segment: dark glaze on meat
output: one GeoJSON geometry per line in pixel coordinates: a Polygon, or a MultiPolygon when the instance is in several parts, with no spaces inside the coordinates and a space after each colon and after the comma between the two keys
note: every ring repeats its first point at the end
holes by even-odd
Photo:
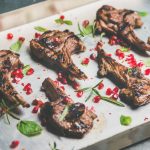
{"type": "Polygon", "coordinates": [[[55,130],[60,134],[64,136],[76,138],[80,138],[84,136],[93,126],[93,121],[96,117],[96,115],[92,112],[86,108],[84,104],[77,102],[79,103],[74,103],[71,99],[68,101],[65,100],[67,97],[66,93],[49,78],[48,78],[43,82],[42,87],[46,93],[50,100],[50,102],[46,102],[42,108],[41,109],[40,113],[40,117],[42,121],[46,122],[46,126],[49,128],[53,128],[55,130]],[[60,120],[60,116],[61,116],[66,106],[69,106],[69,109],[67,114],[63,120],[60,120]]]}
{"type": "Polygon", "coordinates": [[[79,53],[85,51],[85,46],[84,46],[82,41],[72,32],[67,31],[69,30],[62,31],[54,30],[52,31],[48,31],[42,34],[39,40],[31,40],[30,45],[31,51],[34,56],[41,60],[45,62],[49,65],[64,73],[65,73],[69,80],[73,81],[76,79],[74,78],[81,79],[86,79],[87,77],[81,70],[76,67],[71,58],[71,55],[75,53],[79,53]]]}
{"type": "Polygon", "coordinates": [[[11,75],[11,72],[15,70],[15,69],[22,68],[23,66],[23,65],[20,60],[19,58],[19,54],[13,53],[12,51],[6,50],[0,50],[0,93],[9,101],[16,104],[20,104],[24,107],[29,107],[29,105],[23,98],[15,89],[11,83],[10,79],[11,75]]]}
{"type": "Polygon", "coordinates": [[[150,80],[144,77],[144,76],[139,68],[133,68],[131,69],[124,66],[118,63],[113,59],[105,54],[105,53],[101,48],[101,46],[97,46],[98,54],[97,60],[98,60],[99,69],[98,74],[100,77],[104,77],[105,76],[115,78],[118,83],[122,84],[124,88],[120,90],[120,97],[124,99],[137,106],[143,105],[149,103],[150,101],[150,80]]]}
{"type": "Polygon", "coordinates": [[[139,39],[134,32],[134,28],[140,28],[143,24],[141,20],[141,18],[136,11],[129,10],[125,9],[115,9],[114,7],[106,5],[104,5],[97,11],[96,18],[96,30],[98,34],[102,32],[106,32],[108,36],[109,35],[114,35],[120,37],[126,45],[132,46],[140,51],[150,51],[150,45],[139,39]]]}

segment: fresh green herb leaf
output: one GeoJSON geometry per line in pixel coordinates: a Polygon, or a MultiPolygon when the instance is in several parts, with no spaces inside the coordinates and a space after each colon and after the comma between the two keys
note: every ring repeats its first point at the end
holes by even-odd
{"type": "Polygon", "coordinates": [[[128,68],[127,73],[132,73],[132,68],[128,68]]]}
{"type": "Polygon", "coordinates": [[[37,123],[33,121],[21,120],[17,125],[17,129],[24,135],[28,136],[29,137],[34,136],[40,134],[42,130],[41,126],[37,124],[37,123]]]}
{"type": "Polygon", "coordinates": [[[124,103],[123,105],[122,103],[111,98],[105,96],[101,96],[98,90],[94,89],[92,90],[94,91],[96,95],[100,96],[102,100],[106,101],[119,106],[122,107],[124,107],[124,103]]]}
{"type": "Polygon", "coordinates": [[[68,25],[72,25],[73,24],[72,21],[68,20],[64,20],[63,23],[68,25]]]}
{"type": "Polygon", "coordinates": [[[127,116],[121,115],[120,120],[121,125],[123,125],[127,126],[131,124],[132,120],[133,119],[129,116],[127,116]]]}
{"type": "Polygon", "coordinates": [[[103,37],[106,35],[103,31],[100,35],[100,41],[102,41],[103,37]]]}
{"type": "Polygon", "coordinates": [[[123,52],[128,52],[129,50],[129,48],[123,47],[122,47],[119,49],[123,52]]]}
{"type": "Polygon", "coordinates": [[[61,121],[63,121],[67,114],[68,114],[69,110],[69,105],[66,105],[59,119],[61,121]]]}
{"type": "Polygon", "coordinates": [[[99,83],[94,86],[93,85],[93,89],[97,87],[97,86],[103,82],[103,81],[102,79],[99,83]]]}
{"type": "Polygon", "coordinates": [[[48,29],[40,26],[36,26],[35,28],[34,26],[34,29],[40,32],[44,32],[48,31],[48,29]]]}
{"type": "Polygon", "coordinates": [[[79,22],[78,24],[78,29],[80,33],[79,35],[83,36],[84,38],[84,35],[83,30],[82,32],[79,22]]]}
{"type": "Polygon", "coordinates": [[[19,52],[20,49],[23,43],[23,42],[18,40],[17,42],[13,43],[10,47],[11,50],[17,52],[19,52]]]}
{"type": "Polygon", "coordinates": [[[137,11],[138,14],[142,17],[144,17],[148,15],[148,13],[144,11],[137,11]]]}
{"type": "Polygon", "coordinates": [[[85,102],[86,102],[91,98],[93,94],[93,90],[92,89],[89,95],[86,99],[85,102]]]}
{"type": "Polygon", "coordinates": [[[63,20],[61,19],[55,19],[55,22],[59,24],[63,24],[63,20]]]}
{"type": "Polygon", "coordinates": [[[26,74],[31,67],[29,66],[31,65],[25,65],[23,68],[23,74],[26,75],[26,74]]]}

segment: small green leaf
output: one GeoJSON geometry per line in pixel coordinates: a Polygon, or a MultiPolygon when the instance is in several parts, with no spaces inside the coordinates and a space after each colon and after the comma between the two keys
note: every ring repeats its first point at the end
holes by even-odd
{"type": "Polygon", "coordinates": [[[31,67],[29,66],[31,65],[25,65],[23,68],[23,74],[26,75],[26,74],[31,67]]]}
{"type": "Polygon", "coordinates": [[[45,32],[49,30],[45,28],[40,26],[36,26],[35,28],[34,26],[34,29],[40,32],[45,32]]]}
{"type": "Polygon", "coordinates": [[[69,110],[69,105],[66,105],[59,119],[59,121],[63,121],[67,114],[68,114],[69,110]]]}
{"type": "Polygon", "coordinates": [[[34,136],[40,134],[42,130],[41,126],[36,123],[37,122],[31,121],[24,120],[20,121],[17,125],[17,129],[24,135],[28,136],[29,137],[34,136]]]}
{"type": "Polygon", "coordinates": [[[19,52],[20,49],[23,43],[24,42],[22,42],[18,40],[17,42],[13,43],[10,47],[11,50],[17,52],[19,52]]]}
{"type": "Polygon", "coordinates": [[[68,20],[64,20],[63,23],[68,25],[72,25],[73,24],[72,21],[68,20]]]}
{"type": "Polygon", "coordinates": [[[55,19],[55,22],[59,24],[63,24],[63,20],[61,19],[55,19]]]}
{"type": "Polygon", "coordinates": [[[86,102],[92,97],[93,93],[92,89],[89,95],[86,99],[85,102],[86,102]]]}
{"type": "Polygon", "coordinates": [[[129,50],[129,48],[123,47],[122,47],[119,49],[123,52],[128,52],[129,50]]]}
{"type": "Polygon", "coordinates": [[[99,85],[99,84],[103,82],[103,80],[102,80],[94,86],[92,87],[95,88],[99,85]]]}
{"type": "Polygon", "coordinates": [[[148,13],[144,11],[137,11],[138,14],[142,17],[144,17],[148,15],[148,13]]]}
{"type": "Polygon", "coordinates": [[[123,125],[127,126],[131,124],[132,120],[133,119],[129,116],[127,116],[121,115],[120,120],[121,125],[123,125]]]}
{"type": "Polygon", "coordinates": [[[91,25],[89,25],[84,28],[82,29],[84,30],[82,30],[85,35],[87,35],[92,34],[93,28],[93,26],[91,25]]]}

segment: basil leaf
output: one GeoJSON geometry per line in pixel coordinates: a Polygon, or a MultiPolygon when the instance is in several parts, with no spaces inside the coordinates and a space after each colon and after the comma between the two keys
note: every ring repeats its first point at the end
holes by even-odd
{"type": "Polygon", "coordinates": [[[49,30],[45,28],[40,26],[36,26],[35,28],[34,26],[34,29],[40,32],[45,32],[49,30]]]}
{"type": "Polygon", "coordinates": [[[131,124],[132,120],[133,119],[129,116],[127,116],[121,115],[120,120],[121,125],[123,125],[127,126],[131,124]]]}
{"type": "Polygon", "coordinates": [[[59,121],[63,121],[67,114],[68,114],[69,110],[69,105],[66,105],[59,119],[59,121]]]}
{"type": "Polygon", "coordinates": [[[68,20],[65,20],[62,22],[68,25],[72,25],[73,24],[72,21],[68,20]]]}
{"type": "Polygon", "coordinates": [[[26,75],[26,74],[31,67],[29,66],[31,65],[25,65],[23,68],[23,74],[26,75]]]}
{"type": "Polygon", "coordinates": [[[123,52],[128,52],[129,50],[129,48],[123,47],[122,47],[119,49],[123,52]]]}
{"type": "Polygon", "coordinates": [[[55,19],[55,22],[59,24],[63,24],[63,20],[61,19],[55,19]]]}
{"type": "Polygon", "coordinates": [[[28,136],[29,137],[34,136],[40,134],[42,130],[41,126],[36,123],[37,122],[31,121],[24,120],[20,121],[17,125],[17,129],[24,135],[28,136]]]}
{"type": "Polygon", "coordinates": [[[10,47],[11,50],[17,52],[19,52],[20,49],[23,43],[24,42],[22,42],[18,40],[17,42],[13,43],[10,47]]]}
{"type": "Polygon", "coordinates": [[[139,16],[144,17],[148,15],[148,13],[144,11],[137,11],[138,15],[141,15],[139,16]]]}

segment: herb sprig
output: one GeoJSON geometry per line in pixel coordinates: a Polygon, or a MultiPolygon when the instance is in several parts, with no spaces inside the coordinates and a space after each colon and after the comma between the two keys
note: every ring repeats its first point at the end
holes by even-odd
{"type": "Polygon", "coordinates": [[[40,32],[44,32],[48,31],[48,29],[44,27],[39,26],[35,26],[34,29],[40,32]]]}
{"type": "Polygon", "coordinates": [[[74,92],[82,91],[86,91],[90,90],[90,93],[85,100],[86,103],[90,98],[91,98],[93,94],[95,94],[100,97],[101,97],[101,99],[108,102],[116,105],[121,107],[125,107],[123,103],[122,105],[122,103],[111,98],[106,96],[102,96],[97,89],[96,89],[99,84],[103,82],[103,81],[102,79],[99,83],[92,87],[88,87],[77,90],[74,92]]]}
{"type": "Polygon", "coordinates": [[[148,15],[149,14],[145,11],[137,11],[138,15],[142,17],[144,17],[148,15]]]}
{"type": "Polygon", "coordinates": [[[71,20],[66,20],[59,18],[57,19],[55,19],[55,21],[57,24],[61,24],[72,25],[73,24],[71,20]]]}
{"type": "Polygon", "coordinates": [[[23,42],[20,40],[18,40],[10,46],[10,48],[12,51],[19,52],[20,48],[21,49],[23,42]]]}

